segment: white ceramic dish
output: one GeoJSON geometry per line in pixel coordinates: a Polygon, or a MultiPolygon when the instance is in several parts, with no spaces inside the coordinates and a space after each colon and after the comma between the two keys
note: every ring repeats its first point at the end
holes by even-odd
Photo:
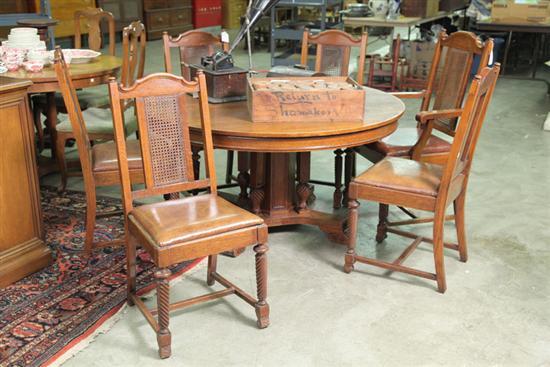
{"type": "MultiPolygon", "coordinates": [[[[62,49],[66,63],[75,64],[81,64],[88,63],[92,61],[101,55],[102,53],[87,49],[62,49]]],[[[50,50],[50,58],[53,62],[54,52],[50,50]]]]}

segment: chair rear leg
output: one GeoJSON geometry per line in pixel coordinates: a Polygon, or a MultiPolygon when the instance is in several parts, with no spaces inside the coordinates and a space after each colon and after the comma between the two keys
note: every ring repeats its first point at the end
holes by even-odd
{"type": "Polygon", "coordinates": [[[217,263],[217,255],[210,255],[208,258],[207,279],[207,283],[210,287],[211,286],[215,283],[215,279],[212,275],[215,271],[216,273],[217,263]]]}
{"type": "Polygon", "coordinates": [[[445,214],[443,210],[441,213],[436,212],[434,217],[433,236],[433,247],[435,267],[436,279],[438,287],[438,291],[443,294],[446,290],[446,281],[444,259],[444,244],[443,240],[444,218],[445,214]]]}
{"type": "Polygon", "coordinates": [[[465,230],[465,192],[463,192],[455,199],[454,204],[455,224],[457,232],[457,236],[459,253],[460,259],[462,262],[466,262],[468,258],[467,245],[466,235],[465,230]]]}
{"type": "Polygon", "coordinates": [[[377,243],[381,243],[387,236],[387,225],[388,219],[389,205],[380,203],[379,206],[379,222],[377,228],[376,241],[377,243]]]}
{"type": "Polygon", "coordinates": [[[171,356],[171,334],[169,330],[169,313],[170,301],[169,292],[170,292],[168,279],[172,272],[167,268],[159,268],[154,274],[157,281],[157,298],[158,320],[157,342],[159,347],[159,354],[160,358],[167,358],[171,356]]]}
{"type": "Polygon", "coordinates": [[[345,255],[345,259],[344,272],[349,273],[354,269],[355,257],[355,251],[357,235],[358,209],[359,205],[358,201],[354,199],[350,199],[348,205],[349,212],[348,217],[348,234],[349,240],[347,250],[345,255]]]}
{"type": "Polygon", "coordinates": [[[256,278],[257,286],[257,296],[258,300],[255,305],[255,309],[257,317],[257,324],[259,328],[266,328],[269,324],[269,306],[266,301],[267,295],[267,254],[268,248],[267,244],[259,244],[254,246],[255,256],[256,278]]]}

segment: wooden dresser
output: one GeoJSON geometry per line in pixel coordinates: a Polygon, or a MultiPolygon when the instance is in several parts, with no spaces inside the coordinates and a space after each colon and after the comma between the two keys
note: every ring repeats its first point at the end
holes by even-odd
{"type": "Polygon", "coordinates": [[[144,0],[144,16],[146,24],[147,36],[148,40],[161,38],[164,31],[166,31],[171,35],[177,35],[193,28],[192,19],[192,4],[191,0],[144,0]]]}
{"type": "Polygon", "coordinates": [[[42,219],[34,142],[34,128],[31,120],[27,92],[27,88],[32,82],[0,77],[0,288],[8,285],[50,264],[51,260],[51,254],[49,249],[45,244],[42,223],[42,219]]]}
{"type": "Polygon", "coordinates": [[[121,31],[125,27],[135,20],[142,20],[142,0],[97,0],[97,7],[101,7],[103,10],[111,12],[115,18],[115,27],[117,31],[121,31]]]}

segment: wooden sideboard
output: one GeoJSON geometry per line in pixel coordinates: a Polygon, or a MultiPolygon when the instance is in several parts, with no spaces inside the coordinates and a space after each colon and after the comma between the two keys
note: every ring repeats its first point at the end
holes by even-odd
{"type": "Polygon", "coordinates": [[[52,258],[50,250],[44,243],[40,197],[34,142],[34,130],[31,118],[27,93],[27,87],[33,83],[29,81],[0,77],[0,288],[8,285],[50,264],[52,258]]]}
{"type": "Polygon", "coordinates": [[[146,24],[147,36],[147,40],[157,39],[161,38],[164,31],[174,36],[187,31],[193,29],[192,16],[193,13],[191,0],[144,0],[144,16],[146,24]]]}

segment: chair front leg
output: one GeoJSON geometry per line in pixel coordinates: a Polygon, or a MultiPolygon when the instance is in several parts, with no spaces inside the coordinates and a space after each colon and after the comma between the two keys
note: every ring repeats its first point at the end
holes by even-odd
{"type": "Polygon", "coordinates": [[[347,250],[345,255],[345,259],[344,272],[349,273],[354,269],[355,257],[356,254],[355,251],[357,236],[357,232],[358,212],[359,202],[354,199],[350,199],[348,203],[348,210],[349,208],[348,217],[348,236],[349,240],[347,250]]]}
{"type": "Polygon", "coordinates": [[[269,306],[266,301],[267,295],[267,254],[268,248],[267,244],[259,244],[254,247],[255,255],[256,278],[257,286],[257,295],[258,299],[255,308],[257,319],[257,324],[259,328],[266,328],[269,324],[269,306]]]}
{"type": "Polygon", "coordinates": [[[445,213],[443,209],[441,212],[436,211],[434,216],[433,237],[433,246],[435,269],[436,279],[438,287],[438,291],[443,294],[446,290],[446,280],[444,260],[444,242],[443,237],[444,221],[445,213]]]}
{"type": "Polygon", "coordinates": [[[465,229],[465,191],[464,191],[455,199],[454,204],[455,224],[457,232],[458,247],[459,251],[460,261],[466,262],[468,258],[467,243],[465,229]]]}
{"type": "Polygon", "coordinates": [[[207,279],[207,283],[210,287],[214,284],[215,280],[212,274],[216,272],[217,264],[217,255],[210,255],[208,258],[207,279]]]}
{"type": "Polygon", "coordinates": [[[159,348],[159,354],[160,358],[168,358],[171,354],[171,334],[169,330],[169,309],[170,305],[169,288],[169,281],[168,279],[172,272],[167,268],[159,268],[154,275],[157,280],[157,298],[158,320],[157,340],[159,348]]]}
{"type": "Polygon", "coordinates": [[[132,235],[128,233],[126,241],[126,253],[127,275],[127,302],[129,306],[134,306],[134,302],[131,296],[135,293],[136,287],[136,239],[132,235]]]}

